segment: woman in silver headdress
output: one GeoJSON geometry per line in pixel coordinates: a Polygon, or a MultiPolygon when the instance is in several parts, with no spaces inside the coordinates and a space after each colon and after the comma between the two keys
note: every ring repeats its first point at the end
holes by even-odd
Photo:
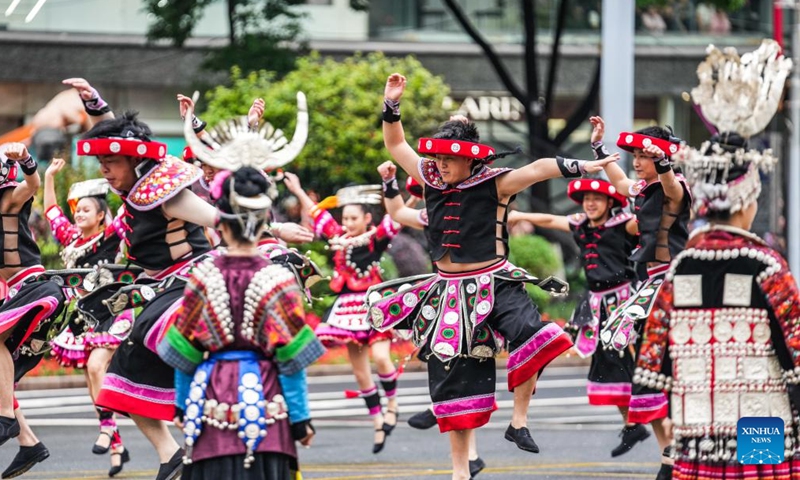
{"type": "Polygon", "coordinates": [[[708,225],[692,232],[684,251],[676,255],[646,323],[633,381],[654,395],[671,392],[669,408],[674,425],[674,467],[663,466],[658,479],[674,478],[684,480],[794,478],[800,474],[798,423],[794,413],[800,406],[800,291],[784,259],[750,230],[758,208],[757,201],[761,189],[760,170],[767,170],[776,162],[771,153],[748,150],[747,138],[763,130],[775,112],[791,62],[781,56],[776,43],[767,40],[756,52],[740,57],[730,50],[710,49],[708,60],[697,69],[702,85],[691,93],[711,122],[721,131],[697,150],[684,146],[676,156],[692,189],[694,213],[708,221],[708,225]],[[777,441],[759,452],[746,447],[737,426],[743,417],[774,417],[784,433],[777,441]],[[749,114],[738,115],[737,105],[750,97],[749,114]],[[736,98],[727,108],[719,103],[736,98]]]}

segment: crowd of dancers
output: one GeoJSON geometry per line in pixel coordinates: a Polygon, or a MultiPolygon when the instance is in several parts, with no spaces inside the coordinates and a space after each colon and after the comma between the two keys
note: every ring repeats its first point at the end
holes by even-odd
{"type": "Polygon", "coordinates": [[[757,51],[743,56],[712,48],[698,70],[700,85],[691,93],[712,133],[697,150],[681,141],[668,126],[618,133],[616,147],[632,154],[635,178],[628,177],[604,144],[605,126],[601,117],[591,117],[594,160],[543,158],[517,169],[491,167],[493,161],[511,154],[481,143],[477,126],[464,116],[453,116],[413,149],[405,137],[399,111],[407,80],[397,72],[387,77],[381,114],[385,147],[393,159],[377,167],[383,184],[347,187],[317,204],[295,175],[283,170],[301,151],[309,133],[305,96],[297,93],[297,127],[290,141],[262,123],[264,101],[255,99],[246,118],[229,120],[211,129],[194,114],[196,99],[178,95],[187,144],[183,160],[166,154],[166,145],[152,140],[150,128],[130,112],[117,115],[84,78],[64,80],[79,93],[93,126],[77,143],[78,155],[97,157],[102,178],[73,184],[68,195],[69,215],[57,204],[56,178],[66,163],[55,158],[44,173],[44,213],[62,250],[64,269],[46,271],[27,222],[40,183],[38,164],[23,144],[5,144],[0,169],[0,275],[10,289],[0,311],[0,445],[15,437],[20,449],[1,477],[18,477],[50,455],[25,420],[14,395],[14,385],[48,353],[67,366],[83,369],[101,429],[92,452],[110,455],[109,477],[119,474],[131,457],[115,425],[118,414],[130,417],[159,455],[158,479],[301,479],[296,443],[310,447],[314,436],[305,370],[331,346],[345,346],[358,389],[347,395],[363,399],[374,426],[373,454],[381,452],[399,420],[398,381],[402,370],[390,358],[392,339],[410,337],[427,366],[431,408],[408,419],[415,428],[437,427],[449,436],[454,480],[473,479],[486,465],[477,452],[475,433],[495,412],[496,358],[503,350],[514,411],[503,437],[526,452],[540,453],[527,422],[537,380],[549,363],[571,349],[591,360],[587,386],[589,404],[617,406],[622,418],[621,442],[609,453],[619,457],[654,432],[662,461],[656,479],[800,479],[800,449],[797,412],[800,407],[800,309],[797,285],[783,258],[750,231],[757,209],[762,177],[777,161],[770,151],[751,150],[747,141],[764,130],[778,109],[790,64],[774,42],[765,41],[757,51]],[[555,296],[567,294],[569,285],[556,278],[539,279],[509,262],[508,224],[519,221],[573,233],[589,289],[566,328],[543,320],[524,286],[531,283],[555,296]],[[785,463],[742,466],[736,455],[736,420],[748,416],[774,416],[785,421],[785,463]],[[400,279],[382,279],[381,258],[403,226],[423,230],[434,272],[400,279]],[[584,210],[570,217],[508,210],[515,196],[535,183],[558,177],[571,178],[566,195],[584,210]],[[334,263],[329,286],[336,298],[315,330],[305,323],[311,285],[324,280],[314,262],[284,245],[310,242],[315,236],[326,240],[334,263]],[[297,224],[272,221],[272,205],[277,185],[284,184],[313,222],[313,231],[297,224]],[[112,213],[105,198],[110,190],[123,198],[123,207],[112,213]],[[169,421],[183,431],[183,446],[170,435],[169,421]],[[400,169],[407,175],[405,201],[396,175],[400,169]],[[690,231],[691,218],[704,220],[706,226],[690,231]]]}

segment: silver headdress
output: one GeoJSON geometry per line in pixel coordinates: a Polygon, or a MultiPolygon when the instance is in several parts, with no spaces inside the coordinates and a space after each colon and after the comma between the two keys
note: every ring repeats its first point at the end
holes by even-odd
{"type": "MultiPolygon", "coordinates": [[[[251,130],[246,118],[239,118],[220,123],[208,132],[215,144],[213,149],[209,149],[194,133],[191,120],[193,112],[190,108],[185,117],[184,133],[188,144],[195,156],[204,163],[215,168],[234,171],[241,167],[248,166],[264,171],[274,170],[291,162],[300,152],[306,143],[308,132],[308,115],[306,97],[302,92],[297,92],[298,111],[295,132],[291,142],[287,140],[282,130],[276,129],[270,124],[266,123],[256,131],[251,130]]],[[[196,91],[192,99],[196,102],[199,95],[196,91]]]]}
{"type": "Polygon", "coordinates": [[[382,185],[359,185],[357,186],[345,187],[338,190],[334,196],[327,197],[318,203],[316,209],[330,209],[352,204],[366,204],[379,205],[383,203],[382,185]]]}
{"type": "Polygon", "coordinates": [[[696,68],[700,85],[691,91],[693,101],[700,106],[704,115],[721,133],[710,141],[705,141],[698,150],[684,144],[673,158],[681,166],[692,189],[694,211],[702,215],[710,210],[734,213],[757,201],[761,188],[759,170],[769,172],[777,161],[769,148],[762,152],[747,148],[747,140],[765,129],[777,111],[786,79],[792,67],[792,62],[781,55],[779,45],[774,40],[764,40],[756,51],[739,56],[735,48],[727,48],[722,52],[711,44],[707,50],[708,57],[696,68]]]}
{"type": "MultiPolygon", "coordinates": [[[[249,125],[246,116],[222,122],[208,132],[212,140],[212,148],[208,148],[197,136],[192,129],[193,112],[191,106],[185,117],[184,132],[187,143],[198,160],[209,166],[232,173],[244,167],[251,167],[263,173],[275,170],[294,160],[306,143],[308,132],[308,115],[306,97],[302,92],[297,92],[298,111],[295,132],[291,142],[287,140],[282,130],[276,129],[267,122],[259,129],[255,130],[249,125]]],[[[252,197],[246,197],[236,193],[232,177],[230,188],[230,203],[233,213],[219,212],[222,218],[239,221],[246,239],[255,240],[261,234],[257,225],[262,225],[267,218],[272,202],[269,190],[274,191],[274,183],[268,178],[271,186],[266,195],[262,194],[252,197]]],[[[229,174],[218,173],[211,187],[212,195],[222,193],[222,182],[229,174]]],[[[195,92],[192,100],[196,103],[200,93],[195,92]]]]}

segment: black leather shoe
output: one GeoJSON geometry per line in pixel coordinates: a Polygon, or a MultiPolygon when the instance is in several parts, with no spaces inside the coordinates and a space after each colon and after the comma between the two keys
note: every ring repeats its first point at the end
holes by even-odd
{"type": "Polygon", "coordinates": [[[180,447],[168,462],[160,464],[156,479],[157,480],[174,480],[180,476],[183,468],[183,460],[184,450],[180,447]]]}
{"type": "Polygon", "coordinates": [[[96,442],[92,448],[92,453],[99,455],[106,454],[109,450],[113,441],[113,435],[105,431],[101,431],[98,436],[98,441],[100,440],[100,436],[104,435],[108,437],[109,444],[107,446],[103,446],[96,442]]]}
{"type": "Polygon", "coordinates": [[[382,428],[375,429],[376,434],[378,432],[383,433],[383,438],[380,443],[376,441],[373,446],[373,454],[376,454],[382,451],[385,445],[386,440],[388,436],[388,432],[387,434],[385,430],[382,426],[382,428]]]}
{"type": "Polygon", "coordinates": [[[43,461],[48,458],[50,454],[47,448],[40,442],[35,445],[30,447],[21,447],[9,466],[2,474],[2,479],[13,478],[22,475],[32,468],[36,464],[43,461]]]}
{"type": "Polygon", "coordinates": [[[433,426],[437,425],[436,417],[431,409],[427,409],[422,412],[416,414],[409,418],[407,422],[412,428],[423,430],[432,428],[433,426]]]}
{"type": "Polygon", "coordinates": [[[111,457],[118,455],[122,458],[119,465],[115,465],[110,468],[108,472],[108,477],[113,477],[122,471],[124,464],[130,461],[129,451],[125,448],[121,453],[115,452],[111,452],[111,457]]]}
{"type": "Polygon", "coordinates": [[[673,466],[662,463],[660,469],[656,478],[656,480],[672,480],[673,466]]]}
{"type": "Polygon", "coordinates": [[[483,470],[486,466],[485,462],[479,457],[475,460],[469,460],[469,465],[470,477],[474,477],[483,470]]]}
{"type": "Polygon", "coordinates": [[[0,446],[7,442],[10,438],[14,438],[20,435],[20,425],[15,417],[8,417],[0,416],[0,446]]]}
{"type": "Polygon", "coordinates": [[[534,453],[539,453],[539,447],[532,438],[529,430],[526,426],[515,430],[510,424],[505,433],[505,439],[506,439],[516,444],[522,450],[534,453]]]}
{"type": "MultiPolygon", "coordinates": [[[[387,436],[390,435],[395,428],[399,419],[399,412],[394,410],[387,409],[386,414],[393,414],[395,418],[394,424],[390,424],[385,421],[382,427],[383,431],[385,432],[387,436]]],[[[385,420],[385,414],[384,417],[385,420]]]]}
{"type": "Polygon", "coordinates": [[[619,435],[622,439],[621,443],[611,451],[611,456],[614,457],[619,456],[631,450],[636,443],[643,441],[651,435],[644,426],[639,424],[628,427],[628,426],[623,428],[619,435]]]}

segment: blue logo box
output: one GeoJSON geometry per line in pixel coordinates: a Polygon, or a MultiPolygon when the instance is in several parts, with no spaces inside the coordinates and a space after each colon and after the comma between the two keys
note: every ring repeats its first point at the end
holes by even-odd
{"type": "Polygon", "coordinates": [[[777,417],[744,417],[739,419],[737,426],[737,453],[738,461],[742,464],[778,464],[784,462],[784,421],[777,417]]]}

